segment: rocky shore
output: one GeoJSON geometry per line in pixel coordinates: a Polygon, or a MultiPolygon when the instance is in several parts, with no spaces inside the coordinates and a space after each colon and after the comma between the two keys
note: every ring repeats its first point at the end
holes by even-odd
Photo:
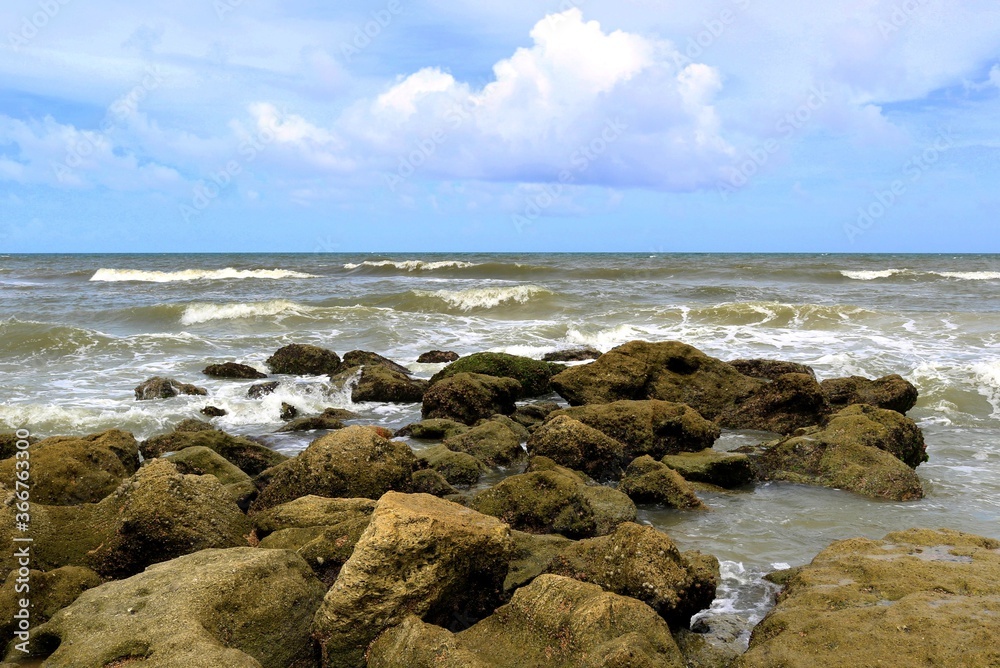
{"type": "MultiPolygon", "coordinates": [[[[747,652],[691,625],[692,616],[711,606],[720,582],[719,561],[710,554],[680,550],[668,534],[639,522],[641,508],[656,506],[688,513],[711,512],[699,496],[705,490],[746,490],[763,481],[816,485],[902,504],[925,496],[917,469],[928,457],[922,432],[906,414],[917,402],[917,389],[901,377],[818,379],[813,369],[789,360],[717,360],[684,343],[635,341],[606,352],[573,349],[538,360],[505,354],[432,351],[422,358],[441,367],[429,380],[372,351],[335,352],[309,345],[289,344],[267,358],[268,373],[230,361],[211,361],[203,372],[211,378],[254,383],[246,392],[262,398],[297,376],[325,376],[359,402],[420,404],[423,419],[395,432],[337,407],[310,416],[283,405],[284,432],[308,433],[311,443],[291,458],[255,438],[225,433],[206,420],[225,414],[198,384],[157,376],[135,387],[135,401],[170,401],[181,394],[205,398],[202,412],[143,442],[125,431],[31,439],[31,561],[27,578],[13,550],[0,552],[3,668],[220,667],[274,668],[604,666],[727,668],[814,666],[998,666],[1000,656],[1000,541],[946,530],[913,529],[890,534],[880,541],[859,538],[835,542],[807,565],[768,576],[782,587],[773,611],[754,629],[747,652]],[[713,447],[726,429],[760,432],[759,442],[726,452],[713,447]],[[23,580],[30,580],[30,641],[17,636],[23,580]]],[[[17,530],[17,437],[0,434],[0,537],[12,546],[17,530]]]]}

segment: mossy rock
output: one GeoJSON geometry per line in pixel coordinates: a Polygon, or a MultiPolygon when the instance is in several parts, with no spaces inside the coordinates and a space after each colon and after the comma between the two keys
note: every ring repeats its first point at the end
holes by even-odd
{"type": "Polygon", "coordinates": [[[414,472],[412,477],[413,483],[412,489],[414,493],[423,493],[442,498],[450,496],[458,493],[441,473],[432,469],[423,469],[414,472]]]}
{"type": "Polygon", "coordinates": [[[266,469],[275,466],[289,458],[261,444],[244,437],[230,435],[217,429],[193,432],[176,432],[154,437],[142,443],[140,449],[144,458],[149,459],[159,457],[169,452],[178,452],[186,448],[200,446],[213,450],[251,476],[257,475],[266,469]]]}
{"type": "Polygon", "coordinates": [[[213,450],[199,446],[195,446],[181,450],[166,457],[177,469],[180,474],[203,475],[212,475],[218,479],[241,508],[247,506],[257,492],[256,488],[250,476],[213,450]]]}
{"type": "Polygon", "coordinates": [[[344,413],[341,409],[326,409],[323,413],[316,415],[298,417],[289,421],[287,424],[277,430],[278,433],[321,430],[337,430],[342,429],[346,426],[342,421],[344,413]]]}
{"type": "Polygon", "coordinates": [[[0,460],[6,459],[15,456],[18,450],[16,444],[20,441],[24,440],[31,444],[37,443],[39,439],[35,436],[29,435],[27,439],[22,439],[18,437],[16,433],[4,433],[0,435],[0,460]]]}
{"type": "Polygon", "coordinates": [[[680,453],[663,457],[662,462],[679,473],[686,481],[705,483],[728,489],[733,489],[749,484],[753,481],[753,470],[746,454],[721,452],[713,449],[706,449],[699,452],[680,453]]]}
{"type": "Polygon", "coordinates": [[[159,377],[155,377],[145,381],[134,389],[136,401],[172,398],[179,395],[207,396],[207,389],[190,384],[180,382],[174,379],[159,377]]]}
{"type": "Polygon", "coordinates": [[[546,402],[542,403],[535,403],[520,405],[510,417],[531,431],[532,431],[545,422],[549,415],[555,411],[560,409],[560,405],[554,402],[546,402]]]}
{"type": "Polygon", "coordinates": [[[425,466],[441,474],[450,485],[467,488],[477,483],[483,473],[489,469],[484,464],[468,453],[451,451],[444,443],[415,453],[418,460],[425,466]]]}
{"type": "Polygon", "coordinates": [[[755,389],[752,393],[718,415],[716,421],[724,428],[740,430],[757,430],[788,434],[800,428],[819,424],[830,415],[831,409],[823,390],[812,375],[794,373],[783,375],[755,389]]]}
{"type": "Polygon", "coordinates": [[[521,391],[521,386],[514,378],[499,378],[482,374],[459,373],[434,383],[423,396],[422,415],[424,419],[443,418],[470,425],[496,414],[510,415],[516,410],[515,402],[521,391]]]}
{"type": "Polygon", "coordinates": [[[528,455],[522,447],[519,436],[507,425],[498,421],[486,421],[464,433],[446,439],[443,444],[450,450],[471,455],[487,466],[510,466],[526,459],[528,455]]]}
{"type": "Polygon", "coordinates": [[[361,498],[330,498],[313,495],[307,495],[255,514],[251,518],[254,526],[260,535],[265,536],[272,532],[292,528],[305,528],[319,526],[333,526],[360,516],[369,517],[377,505],[376,500],[361,498]]]}
{"type": "Polygon", "coordinates": [[[623,492],[637,504],[659,504],[669,507],[690,510],[702,510],[706,508],[692,488],[678,472],[646,454],[630,463],[618,487],[619,491],[623,492]]]}
{"type": "Polygon", "coordinates": [[[521,587],[526,585],[539,575],[543,574],[556,555],[562,550],[573,544],[572,540],[558,534],[533,534],[515,530],[511,532],[514,545],[508,572],[504,585],[504,591],[510,594],[521,587]]]}
{"type": "Polygon", "coordinates": [[[371,367],[377,366],[385,368],[407,376],[410,375],[410,371],[404,366],[397,363],[392,360],[374,352],[358,350],[347,352],[343,357],[342,362],[344,368],[368,366],[371,367]]]}
{"type": "Polygon", "coordinates": [[[432,377],[431,385],[460,373],[478,374],[496,377],[512,378],[518,381],[521,387],[519,397],[525,398],[543,395],[551,391],[550,384],[552,370],[548,363],[525,357],[501,353],[482,352],[463,357],[450,364],[432,377]]]}
{"type": "Polygon", "coordinates": [[[857,404],[865,404],[906,414],[918,401],[918,392],[915,386],[898,375],[894,374],[873,380],[857,376],[825,380],[821,384],[822,389],[831,404],[835,407],[840,407],[857,404]]]}
{"type": "Polygon", "coordinates": [[[205,375],[216,378],[231,379],[262,379],[267,377],[267,375],[248,365],[231,362],[225,362],[225,363],[209,365],[201,372],[205,375]]]}
{"type": "Polygon", "coordinates": [[[264,362],[273,373],[295,375],[334,375],[340,370],[341,360],[335,352],[313,345],[291,344],[280,348],[264,362]]]}
{"type": "Polygon", "coordinates": [[[214,426],[208,422],[194,418],[186,418],[175,425],[173,431],[176,432],[186,432],[209,431],[215,430],[214,426]]]}
{"type": "Polygon", "coordinates": [[[103,581],[99,575],[91,569],[75,566],[67,566],[46,572],[31,569],[27,578],[20,577],[17,570],[11,571],[0,589],[0,644],[6,647],[10,641],[15,639],[14,633],[18,629],[14,614],[20,610],[20,600],[27,599],[29,603],[30,624],[35,628],[45,623],[57,612],[72,603],[86,590],[101,585],[103,581]],[[16,591],[19,586],[30,585],[30,591],[16,591]]]}
{"type": "Polygon", "coordinates": [[[600,431],[566,415],[559,415],[540,426],[527,441],[527,447],[530,454],[547,457],[562,466],[583,472],[599,481],[619,480],[622,474],[625,461],[625,449],[622,443],[600,431]]]}
{"type": "Polygon", "coordinates": [[[742,374],[748,377],[765,380],[775,380],[784,374],[804,374],[816,379],[815,371],[807,365],[793,362],[767,359],[737,359],[728,363],[742,374]]]}
{"type": "Polygon", "coordinates": [[[401,436],[407,436],[420,440],[442,440],[465,433],[469,430],[469,426],[462,423],[446,419],[429,419],[416,423],[410,424],[397,434],[401,436]]]}
{"type": "Polygon", "coordinates": [[[420,403],[428,386],[428,381],[412,378],[407,371],[401,371],[378,364],[364,366],[352,392],[352,401],[357,403],[364,402],[399,403],[420,403]]]}

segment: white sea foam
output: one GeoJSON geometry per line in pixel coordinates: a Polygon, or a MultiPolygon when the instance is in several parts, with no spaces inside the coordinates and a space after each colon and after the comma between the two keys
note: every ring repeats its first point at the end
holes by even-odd
{"type": "Polygon", "coordinates": [[[966,280],[996,280],[1000,279],[1000,272],[982,271],[976,271],[972,272],[932,272],[942,277],[966,280]]]}
{"type": "Polygon", "coordinates": [[[372,267],[376,268],[385,267],[391,267],[412,272],[415,271],[431,271],[440,269],[455,268],[468,268],[476,266],[478,264],[461,261],[442,261],[428,262],[419,260],[399,261],[384,260],[382,261],[366,261],[359,263],[350,263],[343,265],[344,269],[351,270],[363,267],[372,267]]]}
{"type": "Polygon", "coordinates": [[[207,303],[189,305],[184,311],[181,317],[181,324],[188,325],[220,320],[296,315],[300,315],[314,309],[290,301],[282,300],[272,300],[267,302],[249,303],[211,304],[207,303]]]}
{"type": "Polygon", "coordinates": [[[856,280],[873,280],[887,278],[904,272],[907,270],[897,269],[853,271],[843,270],[840,272],[844,277],[856,280]]]}
{"type": "Polygon", "coordinates": [[[979,391],[989,401],[993,408],[993,417],[1000,418],[1000,360],[992,360],[973,365],[973,370],[977,380],[980,384],[979,391]]]}
{"type": "Polygon", "coordinates": [[[170,272],[121,269],[102,269],[97,270],[89,280],[95,282],[150,282],[161,283],[183,281],[206,280],[226,280],[256,278],[260,279],[315,278],[316,276],[300,272],[279,269],[239,270],[232,268],[228,268],[216,270],[200,270],[192,269],[170,272]]]}
{"type": "Polygon", "coordinates": [[[467,311],[479,308],[491,309],[502,304],[513,303],[525,304],[534,297],[546,294],[550,294],[548,290],[534,285],[518,285],[514,286],[475,288],[457,291],[447,290],[439,290],[431,292],[421,291],[414,291],[418,295],[436,297],[446,302],[452,307],[467,311]]]}

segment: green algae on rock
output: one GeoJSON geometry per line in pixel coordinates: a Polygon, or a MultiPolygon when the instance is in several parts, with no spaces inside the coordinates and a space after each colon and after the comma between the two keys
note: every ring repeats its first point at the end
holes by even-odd
{"type": "Polygon", "coordinates": [[[149,459],[159,457],[168,452],[176,452],[189,447],[201,446],[213,450],[248,474],[253,476],[288,459],[287,457],[261,444],[244,437],[231,435],[215,429],[195,431],[174,432],[154,437],[140,444],[140,449],[144,458],[149,459]]]}
{"type": "Polygon", "coordinates": [[[549,392],[552,369],[548,363],[524,357],[502,353],[481,352],[463,357],[450,364],[432,377],[431,385],[460,373],[468,373],[517,379],[521,387],[519,395],[523,398],[539,396],[549,392]]]}
{"type": "Polygon", "coordinates": [[[631,462],[617,488],[638,504],[659,504],[669,507],[690,510],[702,510],[707,508],[697,496],[694,490],[677,471],[645,454],[631,462]]]}
{"type": "Polygon", "coordinates": [[[617,480],[622,476],[625,459],[625,446],[619,441],[563,413],[539,426],[526,442],[529,454],[547,457],[562,466],[583,472],[599,481],[617,480]]]}
{"type": "Polygon", "coordinates": [[[688,452],[665,456],[660,461],[676,471],[687,481],[704,483],[727,489],[737,488],[751,483],[754,475],[748,456],[740,453],[723,452],[712,449],[707,449],[697,452],[688,452]]]}
{"type": "Polygon", "coordinates": [[[510,415],[516,411],[515,402],[521,391],[521,386],[516,379],[504,377],[500,378],[484,374],[464,373],[457,373],[433,384],[423,396],[422,415],[424,419],[443,418],[470,425],[496,414],[510,415]]]}
{"type": "Polygon", "coordinates": [[[509,466],[527,459],[527,453],[522,447],[519,435],[506,424],[499,421],[487,420],[463,433],[447,438],[443,444],[450,450],[471,455],[487,466],[509,466]]]}
{"type": "Polygon", "coordinates": [[[477,483],[483,473],[489,469],[475,457],[468,453],[451,451],[444,443],[439,445],[419,451],[416,455],[420,463],[440,473],[448,483],[454,486],[467,488],[477,483]]]}

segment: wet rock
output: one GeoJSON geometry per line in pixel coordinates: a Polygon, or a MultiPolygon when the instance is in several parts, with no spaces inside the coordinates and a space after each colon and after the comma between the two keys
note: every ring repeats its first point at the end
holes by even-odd
{"type": "Polygon", "coordinates": [[[445,379],[462,373],[478,374],[502,378],[512,378],[518,381],[521,387],[519,397],[523,398],[539,396],[549,392],[552,369],[547,363],[529,358],[502,353],[482,352],[460,358],[433,376],[431,380],[432,386],[445,379]]]}
{"type": "Polygon", "coordinates": [[[18,450],[16,445],[19,441],[26,440],[29,444],[33,444],[39,441],[37,437],[29,435],[27,439],[21,439],[14,433],[5,433],[0,435],[0,460],[9,458],[15,456],[18,450]]]}
{"type": "Polygon", "coordinates": [[[340,370],[342,362],[340,358],[335,352],[312,345],[292,344],[280,348],[264,362],[273,373],[295,375],[334,375],[340,370]]]}
{"type": "Polygon", "coordinates": [[[429,381],[411,378],[408,371],[401,371],[382,365],[365,365],[362,370],[356,385],[352,391],[352,401],[357,403],[364,402],[397,403],[421,403],[429,381]]]}
{"type": "Polygon", "coordinates": [[[280,408],[279,418],[283,421],[290,421],[294,419],[298,416],[298,409],[294,406],[283,401],[280,408]]]}
{"type": "Polygon", "coordinates": [[[285,461],[287,457],[261,444],[244,437],[230,435],[218,430],[191,432],[176,432],[154,437],[140,444],[140,450],[144,458],[149,459],[159,457],[168,452],[177,452],[189,447],[201,446],[213,450],[251,476],[257,475],[266,469],[285,461]]]}
{"type": "Polygon", "coordinates": [[[280,381],[271,381],[263,383],[254,384],[249,387],[247,393],[247,397],[251,399],[260,399],[275,392],[280,385],[280,381]]]}
{"type": "Polygon", "coordinates": [[[444,498],[458,493],[456,489],[450,485],[446,478],[440,473],[432,469],[423,469],[414,472],[412,477],[413,481],[413,493],[420,493],[429,494],[433,496],[444,498]]]}
{"type": "Polygon", "coordinates": [[[918,394],[916,387],[898,375],[894,374],[873,380],[858,376],[825,380],[821,383],[822,389],[831,405],[838,407],[856,404],[866,404],[906,414],[917,402],[918,394]]]}
{"type": "Polygon", "coordinates": [[[296,418],[290,421],[285,425],[277,430],[278,433],[287,432],[322,430],[337,430],[345,428],[345,424],[341,421],[345,412],[339,409],[327,409],[319,415],[314,415],[296,418]]]}
{"type": "Polygon", "coordinates": [[[681,553],[669,536],[649,526],[626,523],[621,525],[610,535],[578,541],[563,547],[548,565],[547,572],[597,584],[607,591],[641,600],[651,607],[673,627],[687,627],[693,615],[711,606],[720,578],[718,561],[713,557],[696,552],[681,553]]]}
{"type": "Polygon", "coordinates": [[[296,457],[285,461],[259,475],[256,482],[261,492],[251,508],[255,513],[306,495],[333,497],[377,499],[390,490],[409,491],[412,487],[412,476],[416,460],[411,450],[405,444],[383,438],[370,429],[359,426],[352,426],[329,434],[314,441],[296,457]]]}
{"type": "Polygon", "coordinates": [[[548,566],[560,551],[571,545],[575,542],[558,534],[532,534],[515,530],[511,534],[514,542],[514,546],[507,576],[504,583],[504,590],[509,594],[526,585],[538,576],[546,572],[548,566]]]}
{"type": "Polygon", "coordinates": [[[486,422],[498,422],[508,427],[511,431],[515,433],[521,442],[525,442],[530,436],[531,432],[523,425],[516,421],[510,416],[500,414],[496,414],[487,419],[477,422],[475,426],[478,426],[486,422]]]}
{"type": "Polygon", "coordinates": [[[367,646],[383,630],[401,622],[409,612],[429,622],[447,624],[457,615],[479,618],[491,612],[500,601],[511,548],[509,529],[499,521],[450,502],[424,494],[407,495],[390,492],[380,499],[367,528],[315,616],[312,633],[321,646],[323,665],[328,668],[363,666],[367,646]]]}
{"type": "Polygon", "coordinates": [[[479,420],[498,414],[511,415],[515,410],[515,402],[521,391],[521,384],[512,378],[499,378],[481,374],[459,373],[434,383],[425,394],[423,400],[422,414],[425,419],[434,418],[443,418],[457,421],[469,425],[475,424],[479,420]]]}
{"type": "Polygon", "coordinates": [[[983,668],[1000,665],[1000,559],[1000,541],[947,530],[913,530],[890,533],[881,541],[858,538],[835,542],[791,577],[775,608],[753,631],[749,651],[734,663],[739,668],[783,666],[801,668],[819,665],[832,667],[877,666],[904,668],[915,666],[957,666],[983,668]]]}
{"type": "Polygon", "coordinates": [[[597,360],[602,354],[599,350],[592,347],[587,346],[583,347],[556,351],[545,354],[542,359],[546,362],[567,362],[597,360]]]}
{"type": "Polygon", "coordinates": [[[210,365],[203,370],[202,373],[209,376],[217,378],[236,379],[259,379],[266,378],[267,375],[248,365],[230,362],[210,365]]]}
{"type": "Polygon", "coordinates": [[[518,590],[509,603],[467,630],[454,634],[410,616],[378,638],[369,651],[369,668],[405,666],[412,668],[519,668],[523,666],[544,666],[548,668],[646,667],[684,668],[684,660],[665,622],[647,605],[634,599],[603,591],[599,586],[547,573],[518,590]]]}
{"type": "Polygon", "coordinates": [[[165,458],[177,468],[179,473],[187,475],[211,475],[217,478],[233,499],[240,507],[245,509],[257,492],[255,485],[249,475],[230,462],[213,450],[202,446],[188,447],[165,458]]]}
{"type": "Polygon", "coordinates": [[[807,365],[793,362],[765,359],[737,359],[728,363],[742,374],[753,378],[767,380],[775,380],[786,374],[801,374],[810,375],[815,381],[816,377],[814,370],[807,365]]]}
{"type": "Polygon", "coordinates": [[[190,384],[182,383],[173,379],[158,377],[154,377],[138,385],[134,391],[136,400],[150,400],[174,397],[180,395],[195,395],[206,396],[208,393],[206,389],[190,384]]]}
{"type": "Polygon", "coordinates": [[[229,413],[224,409],[210,405],[208,405],[201,409],[201,413],[209,417],[224,417],[229,413]]]}
{"type": "Polygon", "coordinates": [[[624,401],[575,407],[554,412],[549,419],[562,415],[568,416],[602,432],[622,443],[626,462],[647,453],[655,458],[684,451],[699,451],[712,446],[721,433],[719,426],[704,418],[694,410],[683,404],[655,400],[651,401],[624,401]]]}
{"type": "Polygon", "coordinates": [[[426,364],[431,364],[450,363],[459,359],[459,355],[455,352],[434,350],[421,354],[417,359],[417,363],[426,364]]]}
{"type": "Polygon", "coordinates": [[[45,572],[31,569],[27,578],[20,576],[17,570],[10,571],[0,590],[0,643],[6,647],[9,642],[15,639],[15,631],[19,630],[18,621],[13,615],[21,610],[20,600],[25,599],[29,601],[30,624],[34,629],[45,623],[57,612],[72,603],[84,591],[102,584],[102,580],[97,573],[87,568],[72,566],[68,566],[45,572]],[[23,588],[26,584],[30,586],[30,591],[23,588]]]}
{"type": "Polygon", "coordinates": [[[446,439],[443,444],[450,450],[471,455],[487,466],[509,466],[526,459],[528,455],[521,446],[520,438],[508,425],[497,421],[486,421],[464,433],[446,439]]]}
{"type": "Polygon", "coordinates": [[[409,369],[383,356],[373,352],[357,350],[353,350],[345,354],[342,361],[342,368],[369,366],[379,366],[396,372],[405,375],[410,375],[409,369]]]}
{"type": "Polygon", "coordinates": [[[705,483],[728,489],[736,488],[752,483],[754,475],[749,459],[746,454],[721,452],[713,449],[707,449],[699,452],[687,453],[666,456],[660,461],[676,471],[687,481],[705,483]]]}
{"type": "MultiPolygon", "coordinates": [[[[120,483],[139,468],[138,445],[131,433],[116,430],[81,437],[53,437],[39,441],[30,447],[30,468],[31,502],[40,504],[62,506],[97,502],[114,492],[120,483]]],[[[12,486],[18,472],[23,470],[17,463],[24,460],[8,458],[0,462],[0,479],[12,486]]]]}
{"type": "Polygon", "coordinates": [[[430,448],[418,451],[416,455],[422,465],[441,474],[450,485],[466,488],[470,487],[478,482],[482,474],[488,470],[484,464],[468,453],[451,451],[444,443],[430,448]]]}
{"type": "Polygon", "coordinates": [[[756,389],[745,399],[719,415],[716,419],[722,427],[732,429],[749,429],[788,434],[799,428],[818,424],[830,414],[830,408],[821,387],[812,376],[804,374],[786,374],[756,389]]]}
{"type": "Polygon", "coordinates": [[[209,431],[215,430],[215,427],[209,423],[198,419],[191,418],[187,418],[178,423],[174,427],[174,432],[186,432],[209,431]]]}
{"type": "Polygon", "coordinates": [[[531,431],[535,429],[545,421],[551,413],[560,409],[560,405],[553,402],[547,402],[543,403],[520,405],[510,417],[531,431]]]}
{"type": "Polygon", "coordinates": [[[306,668],[315,665],[308,631],[311,618],[326,590],[301,558],[289,551],[238,548],[206,550],[151,567],[144,572],[122,581],[111,582],[84,592],[68,607],[55,614],[49,622],[35,629],[34,656],[48,656],[44,664],[53,668],[97,668],[140,663],[171,668],[306,668]]]}
{"type": "Polygon", "coordinates": [[[252,515],[253,525],[260,535],[265,536],[276,531],[292,528],[308,528],[318,526],[335,526],[361,517],[370,518],[377,504],[375,500],[364,498],[331,498],[312,495],[307,495],[252,515]]]}
{"type": "Polygon", "coordinates": [[[669,507],[689,510],[706,508],[689,485],[679,473],[649,456],[645,455],[630,463],[618,487],[618,489],[638,504],[659,504],[669,507]]]}
{"type": "Polygon", "coordinates": [[[567,415],[559,415],[539,427],[527,441],[527,447],[530,454],[544,456],[565,467],[583,472],[599,481],[617,480],[621,478],[625,462],[625,450],[621,442],[567,415]]]}
{"type": "Polygon", "coordinates": [[[593,483],[583,475],[562,467],[543,457],[533,457],[526,473],[509,477],[493,487],[476,494],[469,505],[480,512],[500,518],[513,528],[531,533],[559,533],[571,538],[590,537],[610,533],[619,524],[636,519],[636,508],[630,499],[619,491],[593,483]]]}
{"type": "Polygon", "coordinates": [[[751,394],[763,382],[740,374],[735,368],[692,347],[678,342],[653,343],[634,341],[612,349],[593,363],[567,369],[552,379],[552,387],[572,405],[607,403],[624,400],[655,399],[689,405],[707,419],[712,420],[751,394]]]}
{"type": "Polygon", "coordinates": [[[674,637],[684,657],[687,668],[728,668],[742,652],[742,647],[735,643],[722,643],[713,636],[684,629],[679,629],[674,632],[674,637]]]}
{"type": "Polygon", "coordinates": [[[411,424],[398,432],[397,436],[407,436],[420,440],[441,440],[462,434],[469,430],[469,426],[452,420],[442,419],[428,419],[420,422],[411,424]]]}

